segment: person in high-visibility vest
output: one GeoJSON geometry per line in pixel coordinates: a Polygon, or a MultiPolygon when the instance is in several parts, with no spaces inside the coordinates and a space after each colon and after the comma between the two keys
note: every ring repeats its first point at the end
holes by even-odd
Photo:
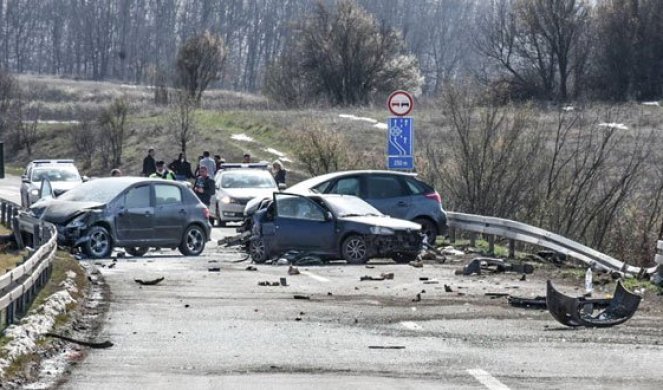
{"type": "Polygon", "coordinates": [[[167,168],[164,161],[157,161],[156,164],[156,172],[150,175],[149,177],[152,178],[160,178],[168,180],[176,180],[175,175],[174,173],[167,168]]]}

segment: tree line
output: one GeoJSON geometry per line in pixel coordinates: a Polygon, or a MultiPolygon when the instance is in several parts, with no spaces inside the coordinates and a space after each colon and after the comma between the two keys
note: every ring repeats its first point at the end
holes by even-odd
{"type": "Polygon", "coordinates": [[[309,101],[310,96],[299,96],[299,90],[310,94],[311,89],[333,104],[363,104],[404,75],[407,87],[419,88],[425,95],[438,96],[449,83],[470,78],[491,86],[497,98],[564,101],[586,97],[610,100],[657,99],[663,95],[663,5],[659,0],[356,0],[99,0],[0,0],[0,67],[7,71],[45,73],[92,80],[117,80],[129,83],[156,85],[174,82],[178,50],[192,37],[208,32],[223,43],[224,61],[215,87],[254,92],[283,87],[282,93],[297,94],[296,100],[309,101]],[[280,67],[299,77],[289,80],[288,73],[274,71],[280,67]],[[328,60],[339,56],[344,58],[331,65],[328,60]],[[339,88],[356,89],[339,95],[339,88]],[[324,85],[340,81],[351,85],[324,85]],[[334,78],[345,71],[347,78],[334,78]]]}

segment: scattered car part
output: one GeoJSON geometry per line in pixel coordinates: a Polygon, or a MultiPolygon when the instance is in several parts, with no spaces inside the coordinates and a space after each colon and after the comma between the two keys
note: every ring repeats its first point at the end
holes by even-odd
{"type": "Polygon", "coordinates": [[[91,342],[78,340],[57,334],[48,332],[43,335],[47,337],[57,338],[69,342],[89,347],[93,349],[104,349],[112,347],[114,344],[110,341],[107,340],[102,342],[91,342]]]}
{"type": "Polygon", "coordinates": [[[385,280],[384,276],[377,277],[366,275],[360,277],[360,281],[381,281],[385,280]]]}
{"type": "Polygon", "coordinates": [[[529,298],[517,297],[509,295],[507,299],[508,304],[514,307],[524,308],[529,309],[540,309],[544,310],[547,309],[546,297],[538,296],[533,298],[529,298]]]}
{"type": "Polygon", "coordinates": [[[163,281],[165,278],[166,277],[161,277],[156,279],[150,280],[134,279],[135,282],[141,285],[151,286],[152,285],[156,285],[163,281]]]}
{"type": "Polygon", "coordinates": [[[391,346],[387,346],[371,345],[373,346],[368,346],[369,349],[405,349],[405,346],[395,345],[391,346]]]}
{"type": "Polygon", "coordinates": [[[532,274],[535,268],[531,265],[526,263],[516,263],[494,258],[479,257],[474,259],[467,265],[463,268],[462,273],[463,275],[468,276],[474,274],[481,275],[482,271],[486,272],[497,273],[509,272],[525,274],[532,274]]]}
{"type": "Polygon", "coordinates": [[[300,272],[297,267],[290,266],[287,273],[289,274],[287,275],[299,275],[300,273],[300,272]]]}
{"type": "Polygon", "coordinates": [[[303,300],[310,300],[310,297],[307,295],[294,295],[293,297],[294,299],[303,300]]]}
{"type": "Polygon", "coordinates": [[[220,272],[220,267],[209,267],[208,270],[208,272],[220,272]]]}
{"type": "Polygon", "coordinates": [[[491,298],[495,298],[508,297],[509,295],[508,293],[492,292],[488,292],[483,295],[490,297],[491,298]]]}
{"type": "Polygon", "coordinates": [[[550,280],[548,279],[546,301],[547,307],[552,316],[559,322],[567,326],[574,327],[580,326],[591,327],[609,327],[623,323],[632,317],[637,310],[642,297],[627,290],[619,280],[616,289],[612,299],[594,299],[582,297],[573,298],[563,294],[556,289],[550,280]]]}
{"type": "Polygon", "coordinates": [[[245,268],[245,270],[250,271],[258,271],[257,267],[253,266],[249,266],[245,268]]]}

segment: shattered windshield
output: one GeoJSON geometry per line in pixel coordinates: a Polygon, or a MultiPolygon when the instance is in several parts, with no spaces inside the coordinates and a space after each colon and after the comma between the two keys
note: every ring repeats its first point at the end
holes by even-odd
{"type": "Polygon", "coordinates": [[[357,216],[383,216],[383,214],[366,202],[359,198],[354,196],[332,196],[324,198],[325,202],[335,215],[340,217],[357,216]]]}
{"type": "Polygon", "coordinates": [[[57,198],[64,201],[87,202],[109,203],[109,202],[123,191],[130,183],[119,183],[115,180],[105,180],[104,179],[87,182],[68,191],[59,197],[57,198]]]}

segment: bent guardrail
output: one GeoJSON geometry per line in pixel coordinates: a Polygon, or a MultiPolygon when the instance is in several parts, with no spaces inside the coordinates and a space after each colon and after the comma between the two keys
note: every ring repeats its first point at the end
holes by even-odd
{"type": "MultiPolygon", "coordinates": [[[[656,272],[657,266],[647,268],[635,267],[557,234],[523,223],[507,219],[452,212],[448,212],[447,217],[449,226],[451,230],[450,235],[454,238],[456,229],[494,236],[500,236],[512,240],[509,246],[510,256],[513,256],[514,246],[513,241],[518,241],[550,249],[581,261],[589,265],[598,265],[608,270],[635,275],[644,273],[651,274],[656,272]]],[[[492,238],[488,239],[492,247],[492,238]]]]}
{"type": "MultiPolygon", "coordinates": [[[[35,221],[33,232],[32,249],[33,253],[21,264],[0,276],[0,330],[17,321],[18,317],[26,312],[28,307],[48,280],[52,269],[51,265],[57,250],[57,230],[52,224],[35,221]]],[[[18,228],[18,217],[19,205],[0,199],[1,221],[5,226],[12,228],[18,247],[22,248],[22,235],[18,228]]]]}

